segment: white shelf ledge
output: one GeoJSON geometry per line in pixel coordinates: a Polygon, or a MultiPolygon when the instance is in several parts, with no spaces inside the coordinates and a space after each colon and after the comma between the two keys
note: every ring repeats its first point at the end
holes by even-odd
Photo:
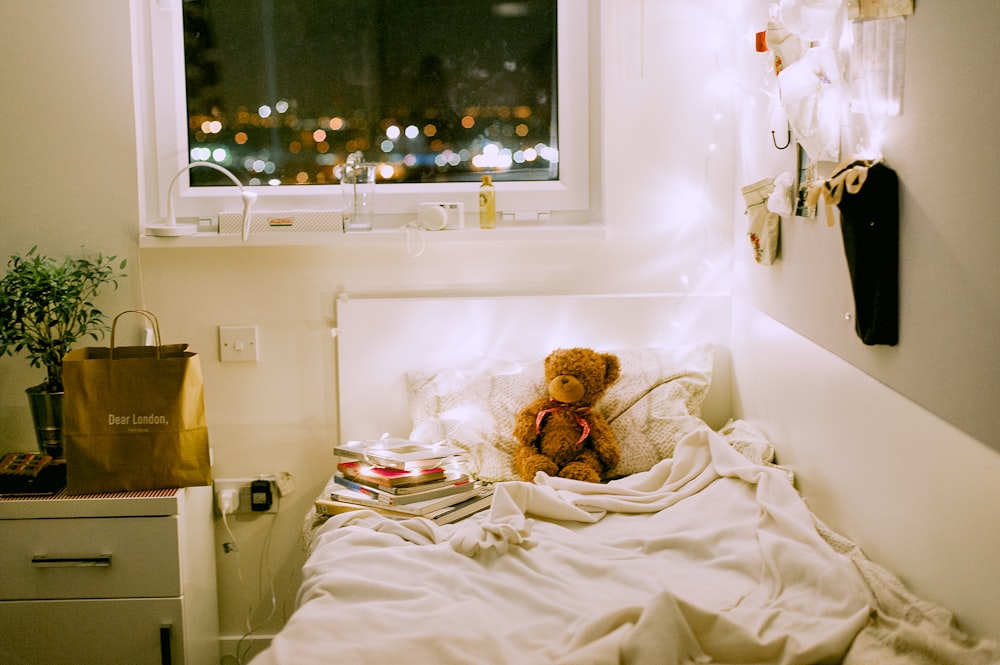
{"type": "MultiPolygon", "coordinates": [[[[365,243],[405,243],[407,235],[400,227],[360,232],[274,232],[252,234],[245,243],[239,234],[200,233],[193,235],[175,237],[139,236],[139,247],[144,248],[171,248],[259,246],[317,246],[365,243]]],[[[495,229],[468,228],[460,230],[424,231],[411,230],[413,241],[418,242],[421,233],[427,243],[448,242],[515,242],[549,240],[600,240],[606,237],[606,227],[602,224],[585,224],[557,225],[539,224],[499,226],[495,229]]]]}

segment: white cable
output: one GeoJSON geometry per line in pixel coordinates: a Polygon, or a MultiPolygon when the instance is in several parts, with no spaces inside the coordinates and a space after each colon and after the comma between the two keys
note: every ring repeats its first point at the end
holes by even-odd
{"type": "MultiPolygon", "coordinates": [[[[132,246],[135,248],[133,265],[135,266],[135,282],[138,286],[139,310],[148,310],[146,302],[142,265],[142,253],[138,241],[132,246]]],[[[153,335],[153,330],[147,319],[142,319],[146,322],[142,325],[144,333],[139,345],[151,345],[151,339],[153,335]]]]}
{"type": "Polygon", "coordinates": [[[246,619],[246,631],[237,643],[236,656],[238,665],[242,665],[249,654],[252,643],[243,644],[256,632],[266,625],[275,615],[277,608],[277,601],[273,578],[271,574],[270,563],[270,548],[275,524],[277,519],[276,515],[272,514],[270,524],[267,530],[261,549],[258,570],[258,589],[262,590],[266,578],[269,589],[270,610],[266,617],[254,626],[251,618],[256,612],[251,603],[246,589],[241,570],[240,575],[240,582],[248,602],[248,611],[246,619]]]}
{"type": "Polygon", "coordinates": [[[408,255],[412,258],[417,258],[422,255],[426,247],[425,229],[415,222],[409,222],[399,228],[406,234],[406,250],[408,255]],[[412,235],[415,230],[421,242],[419,250],[414,254],[412,244],[412,235]]]}
{"type": "MultiPolygon", "coordinates": [[[[235,560],[239,584],[247,605],[246,627],[249,629],[250,624],[250,616],[252,612],[252,603],[246,585],[242,570],[240,555],[240,551],[237,540],[230,526],[227,513],[221,510],[223,525],[233,545],[233,549],[227,551],[227,553],[235,553],[235,560]]],[[[239,644],[238,642],[236,658],[237,665],[242,665],[243,661],[239,653],[239,644]]]]}

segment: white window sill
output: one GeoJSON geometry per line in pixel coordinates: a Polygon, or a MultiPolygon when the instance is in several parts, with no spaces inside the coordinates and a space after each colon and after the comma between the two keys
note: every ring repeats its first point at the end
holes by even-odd
{"type": "MultiPolygon", "coordinates": [[[[333,232],[272,231],[253,233],[245,242],[239,234],[200,233],[177,237],[139,236],[139,247],[144,248],[181,248],[204,247],[258,246],[319,246],[341,244],[406,242],[406,232],[400,228],[367,231],[333,232]]],[[[599,223],[560,225],[549,224],[539,225],[499,225],[494,229],[467,228],[460,230],[428,231],[409,229],[414,241],[418,242],[421,234],[427,243],[472,241],[485,242],[533,242],[541,240],[603,240],[606,236],[606,227],[599,223]]]]}

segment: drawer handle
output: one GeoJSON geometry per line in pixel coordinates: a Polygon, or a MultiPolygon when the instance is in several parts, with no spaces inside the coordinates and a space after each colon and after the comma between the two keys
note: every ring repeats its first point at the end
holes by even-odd
{"type": "Polygon", "coordinates": [[[111,567],[112,554],[101,554],[101,555],[77,557],[51,557],[43,555],[37,555],[32,557],[32,566],[39,568],[91,567],[111,567]]]}
{"type": "Polygon", "coordinates": [[[171,646],[171,639],[172,625],[166,623],[161,625],[160,632],[161,665],[171,665],[173,661],[172,659],[171,646]]]}

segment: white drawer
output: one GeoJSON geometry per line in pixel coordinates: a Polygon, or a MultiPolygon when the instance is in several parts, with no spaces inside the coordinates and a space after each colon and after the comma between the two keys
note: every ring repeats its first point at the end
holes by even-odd
{"type": "Polygon", "coordinates": [[[112,600],[73,600],[5,601],[0,603],[0,662],[13,665],[161,665],[165,663],[180,665],[191,662],[185,657],[182,618],[182,601],[178,599],[116,599],[112,600]]]}
{"type": "Polygon", "coordinates": [[[177,518],[173,516],[149,517],[0,520],[0,600],[148,597],[173,597],[181,595],[177,518]]]}

